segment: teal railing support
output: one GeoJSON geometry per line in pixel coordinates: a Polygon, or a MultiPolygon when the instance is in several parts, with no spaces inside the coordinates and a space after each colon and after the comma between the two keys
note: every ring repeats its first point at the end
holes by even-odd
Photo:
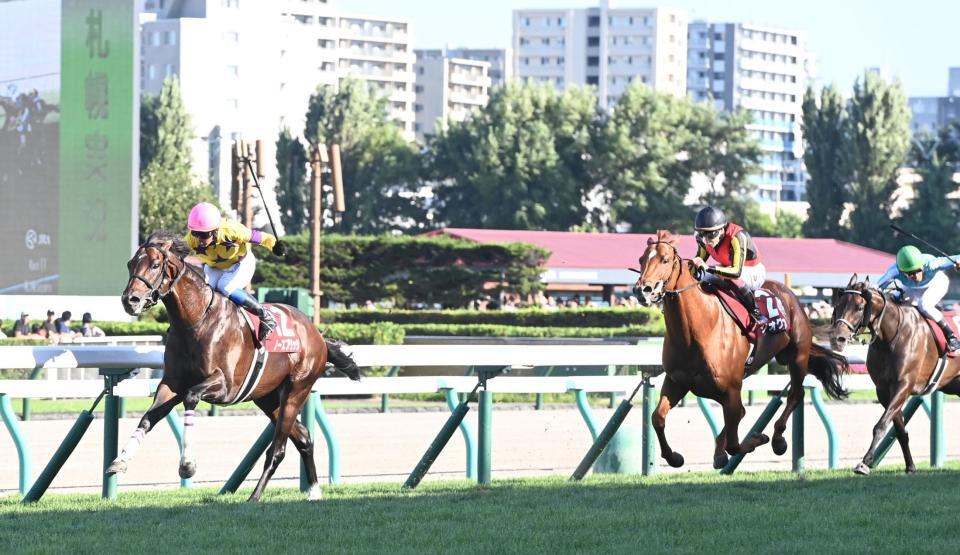
{"type": "Polygon", "coordinates": [[[792,471],[799,473],[804,471],[805,467],[805,404],[802,398],[800,403],[794,410],[791,416],[792,438],[792,471]]]}
{"type": "Polygon", "coordinates": [[[696,399],[697,403],[711,430],[712,436],[715,440],[718,437],[722,428],[719,423],[713,409],[709,404],[707,399],[697,396],[696,399]]]}
{"type": "MultiPolygon", "coordinates": [[[[873,461],[869,468],[876,468],[890,449],[896,437],[895,427],[892,424],[878,446],[873,461]]],[[[905,425],[909,422],[918,409],[923,406],[926,399],[923,397],[913,396],[906,403],[902,411],[905,425]]]]}
{"type": "MultiPolygon", "coordinates": [[[[536,393],[535,398],[535,410],[542,410],[543,406],[544,398],[544,393],[536,393]]],[[[547,377],[551,376],[555,366],[548,366],[543,373],[543,377],[547,377]]]]}
{"type": "Polygon", "coordinates": [[[19,492],[22,494],[26,493],[29,484],[31,463],[30,460],[30,451],[14,412],[9,398],[6,394],[0,393],[0,414],[18,452],[19,472],[19,492]]]}
{"type": "MultiPolygon", "coordinates": [[[[301,410],[300,418],[302,423],[307,430],[308,435],[311,441],[314,441],[316,437],[316,409],[318,393],[311,391],[301,410]]],[[[300,461],[300,492],[309,492],[310,486],[308,475],[308,470],[301,456],[300,461]]]]}
{"type": "MultiPolygon", "coordinates": [[[[466,400],[460,401],[441,429],[403,485],[404,489],[415,489],[448,442],[455,430],[461,423],[469,410],[469,400],[480,386],[479,381],[472,393],[466,396],[466,400]]],[[[448,391],[449,402],[458,397],[452,391],[448,391]]]]}
{"type": "MultiPolygon", "coordinates": [[[[477,457],[476,442],[469,424],[465,419],[460,419],[459,428],[465,441],[466,455],[465,473],[468,480],[474,480],[477,476],[477,457]]],[[[452,388],[443,388],[447,404],[452,414],[458,409],[458,397],[452,388]]]]}
{"type": "Polygon", "coordinates": [[[571,481],[578,481],[582,479],[591,468],[604,449],[615,434],[633,407],[632,402],[638,391],[649,381],[649,377],[644,377],[644,379],[637,387],[629,397],[622,400],[620,404],[598,435],[570,478],[571,481]]]}
{"type": "Polygon", "coordinates": [[[315,409],[315,415],[321,431],[324,436],[328,452],[328,483],[335,486],[341,482],[341,451],[339,441],[331,422],[323,406],[322,397],[318,395],[316,400],[315,409]]]}
{"type": "MultiPolygon", "coordinates": [[[[741,442],[756,433],[760,433],[771,420],[782,403],[782,397],[787,389],[771,398],[763,412],[751,428],[747,434],[741,441],[741,442]]],[[[728,475],[734,473],[736,469],[744,457],[744,454],[738,454],[730,457],[727,465],[719,473],[728,475]]]]}
{"type": "Polygon", "coordinates": [[[943,428],[943,414],[944,394],[940,391],[935,391],[931,396],[931,408],[930,419],[931,423],[930,436],[931,447],[930,458],[930,463],[933,468],[942,468],[945,463],[945,438],[943,428]]]}
{"type": "MultiPolygon", "coordinates": [[[[175,408],[168,412],[165,419],[174,435],[182,455],[183,441],[183,424],[179,414],[175,408]]],[[[180,488],[189,488],[191,485],[191,478],[180,478],[180,488]]]]}
{"type": "Polygon", "coordinates": [[[219,494],[235,493],[244,480],[250,472],[257,461],[263,454],[272,442],[275,431],[275,426],[273,422],[269,422],[257,440],[221,489],[219,494]]]}
{"type": "MultiPolygon", "coordinates": [[[[389,395],[385,393],[381,395],[381,413],[387,413],[389,410],[389,395]]],[[[386,377],[395,377],[399,373],[400,367],[398,366],[392,366],[386,375],[386,377]]]]}
{"type": "MultiPolygon", "coordinates": [[[[31,418],[32,414],[31,409],[31,400],[28,398],[23,398],[21,401],[21,411],[23,421],[27,421],[31,418]]],[[[37,378],[42,370],[42,368],[34,368],[31,372],[28,378],[29,380],[33,380],[37,378]]]]}
{"type": "Polygon", "coordinates": [[[118,397],[112,394],[112,386],[105,398],[104,423],[103,464],[102,468],[103,474],[102,499],[116,500],[117,494],[117,474],[107,474],[106,470],[118,454],[119,401],[118,397]]]}
{"type": "Polygon", "coordinates": [[[652,423],[652,416],[656,406],[656,402],[655,391],[648,376],[643,380],[643,397],[642,408],[643,414],[642,423],[642,475],[647,476],[652,475],[656,473],[656,449],[654,441],[655,434],[652,423]]]}
{"type": "Polygon", "coordinates": [[[811,401],[825,429],[828,440],[828,466],[831,470],[839,468],[839,454],[838,437],[836,428],[826,408],[822,395],[822,389],[819,387],[808,387],[807,389],[810,393],[811,401]]]}
{"type": "Polygon", "coordinates": [[[577,407],[586,424],[587,427],[591,435],[592,441],[596,441],[599,434],[595,420],[585,392],[581,389],[573,389],[571,390],[574,394],[577,407]]]}
{"type": "Polygon", "coordinates": [[[478,484],[481,486],[490,486],[491,482],[492,446],[492,418],[493,394],[485,389],[480,390],[478,406],[478,432],[479,442],[478,465],[478,484]]]}

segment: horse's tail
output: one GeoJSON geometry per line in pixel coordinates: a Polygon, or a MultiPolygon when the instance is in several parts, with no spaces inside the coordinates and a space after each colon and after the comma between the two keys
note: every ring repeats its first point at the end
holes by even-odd
{"type": "Polygon", "coordinates": [[[339,341],[323,338],[328,348],[328,361],[333,364],[336,369],[344,374],[352,380],[359,381],[362,375],[360,369],[350,354],[344,353],[343,348],[346,344],[339,341]]]}
{"type": "Polygon", "coordinates": [[[843,388],[841,381],[842,375],[849,371],[849,362],[845,357],[815,343],[811,347],[808,370],[820,380],[827,394],[834,399],[846,399],[850,392],[843,388]]]}

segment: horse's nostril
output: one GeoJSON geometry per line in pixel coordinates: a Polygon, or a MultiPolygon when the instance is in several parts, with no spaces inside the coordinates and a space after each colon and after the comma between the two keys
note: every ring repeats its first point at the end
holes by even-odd
{"type": "Polygon", "coordinates": [[[129,303],[133,304],[137,304],[140,302],[140,298],[136,296],[129,296],[127,299],[129,303]]]}

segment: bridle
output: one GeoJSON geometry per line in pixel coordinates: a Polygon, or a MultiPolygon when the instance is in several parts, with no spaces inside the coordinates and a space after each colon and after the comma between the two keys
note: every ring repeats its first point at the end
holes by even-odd
{"type": "MultiPolygon", "coordinates": [[[[671,296],[678,296],[682,293],[699,285],[699,280],[687,286],[680,288],[675,287],[682,274],[682,265],[684,260],[680,255],[677,248],[670,242],[659,240],[654,241],[650,240],[647,246],[655,246],[661,244],[666,245],[672,249],[673,257],[670,273],[667,279],[660,282],[665,285],[670,278],[673,278],[674,288],[670,289],[666,288],[660,290],[664,295],[671,296]],[[674,278],[675,270],[680,265],[681,271],[676,273],[674,278]]],[[[642,275],[641,270],[630,268],[630,270],[642,275]]]]}
{"type": "Polygon", "coordinates": [[[154,282],[151,282],[139,274],[131,274],[126,286],[127,290],[136,279],[144,283],[148,289],[147,296],[147,303],[144,308],[148,309],[156,305],[158,301],[171,293],[179,280],[182,278],[186,269],[186,262],[182,262],[181,266],[172,280],[170,280],[165,292],[161,292],[167,277],[167,267],[170,262],[170,257],[168,253],[162,249],[153,245],[143,245],[138,250],[139,256],[145,255],[148,249],[153,249],[157,251],[162,255],[163,259],[157,278],[154,282]]]}
{"type": "MultiPolygon", "coordinates": [[[[882,327],[882,322],[888,306],[889,302],[881,290],[877,290],[883,303],[880,313],[874,326],[871,318],[873,291],[866,287],[864,290],[852,289],[846,289],[841,292],[837,300],[845,295],[855,295],[864,299],[866,304],[863,311],[859,324],[854,326],[844,318],[835,318],[833,324],[833,328],[840,324],[846,325],[851,331],[852,337],[856,337],[866,327],[871,335],[871,344],[877,340],[879,336],[877,329],[882,327]]],[[[895,340],[899,333],[899,324],[894,336],[891,340],[891,342],[895,340]]]]}

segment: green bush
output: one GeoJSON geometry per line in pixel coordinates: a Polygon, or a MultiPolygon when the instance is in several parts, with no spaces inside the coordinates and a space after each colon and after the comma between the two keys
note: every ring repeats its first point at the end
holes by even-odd
{"type": "Polygon", "coordinates": [[[487,337],[586,338],[621,337],[643,337],[664,336],[664,328],[662,322],[614,327],[543,327],[482,324],[405,324],[401,325],[406,335],[441,336],[466,336],[487,337]]]}
{"type": "Polygon", "coordinates": [[[620,327],[630,325],[646,325],[662,321],[662,315],[658,310],[651,308],[585,308],[554,310],[547,310],[536,308],[508,311],[446,310],[442,311],[432,310],[427,311],[407,310],[322,310],[321,319],[326,322],[351,323],[365,323],[387,321],[402,324],[487,324],[515,326],[578,327],[620,327]]]}

